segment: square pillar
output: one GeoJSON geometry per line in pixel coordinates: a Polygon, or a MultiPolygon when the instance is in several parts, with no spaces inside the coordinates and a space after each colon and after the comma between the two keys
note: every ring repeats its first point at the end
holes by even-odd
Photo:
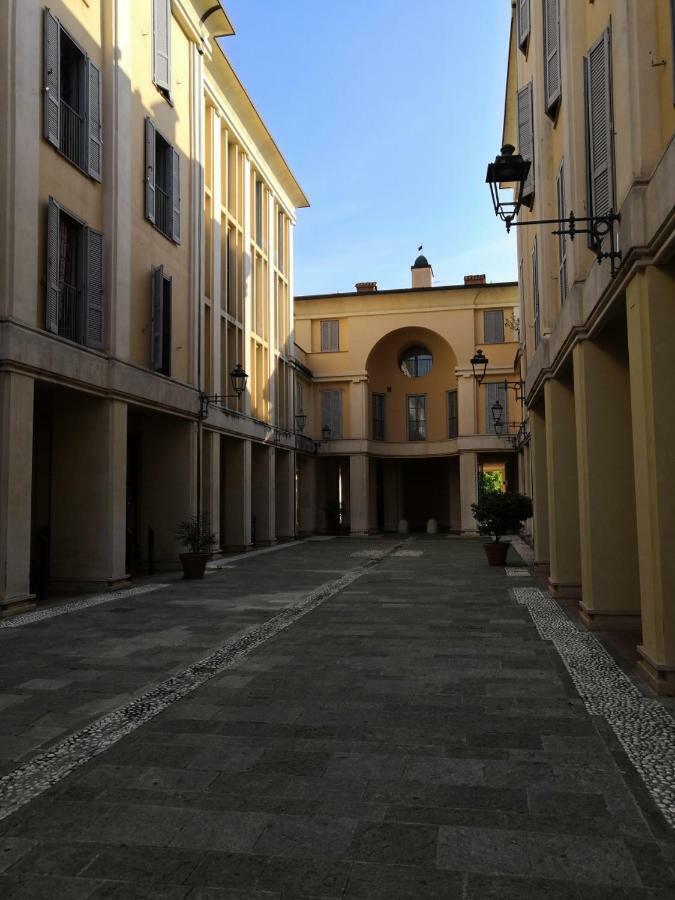
{"type": "Polygon", "coordinates": [[[589,628],[639,628],[640,603],[632,445],[630,397],[625,336],[612,332],[595,341],[583,340],[574,347],[574,392],[576,413],[577,459],[579,490],[579,522],[583,595],[581,618],[589,628]]]}
{"type": "Polygon", "coordinates": [[[295,539],[296,471],[295,452],[277,449],[275,453],[276,461],[275,484],[276,494],[276,540],[281,541],[290,541],[295,539]]]}
{"type": "Polygon", "coordinates": [[[543,407],[531,407],[529,413],[530,431],[531,435],[530,448],[533,509],[534,566],[534,571],[547,577],[550,572],[549,526],[547,459],[545,414],[543,407]]]}
{"type": "Polygon", "coordinates": [[[316,457],[310,456],[298,455],[298,528],[301,535],[314,534],[317,529],[317,510],[316,457]]]}
{"type": "Polygon", "coordinates": [[[255,545],[260,546],[269,546],[276,543],[275,478],[275,448],[266,445],[254,444],[252,450],[252,477],[251,481],[252,501],[252,510],[255,521],[255,545]]]}
{"type": "Polygon", "coordinates": [[[202,510],[209,518],[211,529],[216,535],[217,541],[216,547],[221,547],[220,524],[221,520],[220,507],[221,488],[220,483],[221,462],[220,433],[204,429],[202,435],[202,510]]]}
{"type": "Polygon", "coordinates": [[[672,361],[672,337],[675,331],[675,272],[650,267],[635,275],[626,291],[636,513],[642,620],[641,671],[656,692],[675,695],[675,492],[672,487],[675,468],[675,417],[673,413],[673,395],[675,372],[672,361]]]}
{"type": "Polygon", "coordinates": [[[385,460],[383,469],[384,475],[384,530],[387,532],[396,532],[398,527],[398,522],[401,517],[401,507],[399,501],[400,467],[400,462],[396,460],[385,460]]]}
{"type": "Polygon", "coordinates": [[[581,599],[581,571],[579,529],[579,511],[576,442],[575,398],[572,384],[560,379],[549,379],[544,387],[546,413],[545,418],[550,564],[549,589],[555,597],[581,599]]]}
{"type": "Polygon", "coordinates": [[[369,534],[369,510],[370,490],[369,486],[370,464],[368,455],[350,455],[349,486],[350,533],[355,536],[369,534]]]}
{"type": "Polygon", "coordinates": [[[468,535],[477,535],[477,528],[471,505],[477,501],[477,481],[478,459],[477,453],[473,452],[460,453],[459,460],[459,477],[460,511],[461,533],[468,535]]]}
{"type": "Polygon", "coordinates": [[[29,589],[30,562],[33,443],[34,381],[28,376],[3,371],[0,375],[0,616],[32,608],[33,598],[29,589]]]}
{"type": "Polygon", "coordinates": [[[54,399],[54,420],[52,458],[52,500],[50,530],[50,582],[59,592],[113,590],[127,580],[126,565],[127,405],[122,401],[101,399],[70,391],[58,391],[54,399]]]}
{"type": "Polygon", "coordinates": [[[221,437],[221,527],[223,531],[220,542],[229,550],[241,552],[251,549],[252,545],[251,531],[252,517],[251,490],[252,458],[252,446],[249,440],[221,437]]]}
{"type": "Polygon", "coordinates": [[[458,424],[458,434],[463,435],[475,434],[477,432],[476,411],[476,381],[472,373],[457,376],[458,424]]]}

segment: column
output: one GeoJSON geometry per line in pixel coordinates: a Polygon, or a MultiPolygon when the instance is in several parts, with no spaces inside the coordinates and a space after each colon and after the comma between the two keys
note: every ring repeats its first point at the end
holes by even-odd
{"type": "Polygon", "coordinates": [[[227,549],[241,552],[251,549],[252,487],[252,446],[250,441],[233,438],[221,438],[222,444],[223,464],[221,470],[221,487],[225,508],[223,517],[225,525],[224,545],[227,549]]]}
{"type": "Polygon", "coordinates": [[[477,529],[471,506],[477,499],[477,477],[478,455],[474,452],[466,452],[459,455],[460,485],[460,510],[461,532],[466,535],[473,535],[477,534],[477,529]]]}
{"type": "Polygon", "coordinates": [[[607,335],[597,341],[583,340],[574,347],[574,392],[576,412],[577,460],[579,487],[579,524],[583,594],[580,617],[589,628],[639,628],[640,603],[631,425],[630,391],[625,333],[607,335]]]}
{"type": "Polygon", "coordinates": [[[370,496],[369,483],[370,466],[367,454],[351,455],[349,477],[350,492],[349,496],[350,506],[350,533],[354,536],[361,536],[369,534],[369,500],[370,496]]]}
{"type": "Polygon", "coordinates": [[[276,539],[280,541],[290,541],[295,539],[296,472],[295,467],[295,452],[276,449],[276,472],[275,476],[276,490],[276,539]]]}
{"type": "Polygon", "coordinates": [[[298,513],[300,535],[314,534],[317,529],[317,507],[316,458],[312,456],[298,455],[298,502],[299,506],[298,513]]]}
{"type": "Polygon", "coordinates": [[[0,377],[0,617],[5,614],[30,608],[34,605],[29,589],[31,526],[31,501],[32,487],[34,379],[11,372],[1,372],[0,377]]]}
{"type": "Polygon", "coordinates": [[[476,382],[472,373],[457,376],[458,404],[458,435],[474,434],[477,432],[476,413],[476,382]]]}
{"type": "Polygon", "coordinates": [[[546,436],[546,417],[543,405],[529,409],[529,418],[531,435],[530,448],[533,509],[534,566],[535,573],[548,577],[550,573],[548,490],[546,436]]]}
{"type": "Polygon", "coordinates": [[[352,380],[349,393],[350,413],[349,419],[350,425],[350,436],[355,439],[367,439],[369,435],[368,418],[369,401],[368,394],[368,380],[366,375],[352,380]]]}
{"type": "Polygon", "coordinates": [[[397,460],[384,460],[384,528],[385,532],[396,532],[401,514],[401,508],[399,500],[400,462],[397,460]]]}
{"type": "Polygon", "coordinates": [[[627,312],[637,532],[642,618],[641,670],[653,689],[662,694],[675,694],[675,525],[675,492],[672,487],[675,468],[675,417],[673,413],[673,389],[672,336],[675,332],[675,273],[651,267],[633,277],[627,288],[627,312]]]}
{"type": "Polygon", "coordinates": [[[269,546],[276,543],[275,480],[275,451],[273,447],[259,444],[254,444],[252,451],[252,509],[255,520],[255,545],[260,546],[269,546]]]}
{"type": "Polygon", "coordinates": [[[579,528],[579,506],[576,449],[575,406],[574,392],[571,383],[558,379],[549,379],[544,386],[546,413],[545,417],[550,561],[549,589],[555,597],[581,599],[581,574],[579,528]]]}
{"type": "Polygon", "coordinates": [[[217,547],[221,547],[220,524],[221,519],[220,510],[220,501],[221,487],[220,482],[221,462],[220,433],[204,429],[202,436],[202,504],[203,511],[209,518],[211,529],[216,535],[217,541],[217,547]]]}
{"type": "Polygon", "coordinates": [[[126,581],[126,477],[127,455],[127,408],[125,403],[115,400],[102,400],[68,390],[55,394],[53,423],[50,546],[50,580],[57,589],[65,592],[113,589],[126,581]]]}

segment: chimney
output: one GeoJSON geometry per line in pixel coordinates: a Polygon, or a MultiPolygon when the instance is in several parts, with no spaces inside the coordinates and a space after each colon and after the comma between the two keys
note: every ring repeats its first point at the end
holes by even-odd
{"type": "Polygon", "coordinates": [[[465,286],[483,285],[486,284],[486,274],[478,274],[476,275],[464,275],[464,282],[465,286]]]}
{"type": "Polygon", "coordinates": [[[355,285],[357,293],[368,293],[377,292],[378,288],[377,286],[377,282],[372,281],[370,282],[360,282],[355,285]]]}
{"type": "Polygon", "coordinates": [[[433,271],[431,266],[425,256],[419,255],[411,268],[412,278],[412,288],[432,288],[433,271]]]}

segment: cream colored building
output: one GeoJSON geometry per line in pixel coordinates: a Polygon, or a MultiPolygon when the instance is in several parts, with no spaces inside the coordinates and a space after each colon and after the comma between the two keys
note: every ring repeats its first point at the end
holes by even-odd
{"type": "Polygon", "coordinates": [[[234,33],[224,10],[208,0],[52,0],[48,7],[33,0],[10,0],[0,5],[0,216],[0,612],[28,604],[37,590],[109,589],[146,567],[150,554],[156,566],[176,566],[175,523],[200,509],[209,512],[221,546],[242,547],[284,539],[294,536],[295,443],[292,406],[293,232],[296,210],[308,202],[215,38],[234,33]],[[250,376],[245,394],[210,403],[200,418],[200,395],[231,395],[229,372],[239,362],[250,376]]]}
{"type": "Polygon", "coordinates": [[[517,458],[508,440],[495,434],[491,406],[501,397],[508,420],[521,420],[516,392],[502,387],[505,380],[513,384],[517,341],[518,292],[516,283],[485,284],[485,276],[467,277],[462,285],[432,287],[432,268],[422,255],[411,268],[412,287],[378,291],[375,282],[359,283],[353,293],[295,297],[295,327],[298,357],[296,408],[308,417],[304,432],[318,442],[317,454],[299,454],[299,528],[302,533],[340,528],[355,534],[396,530],[403,519],[411,530],[425,531],[429,520],[435,520],[440,530],[475,533],[471,504],[476,498],[480,470],[498,470],[509,487],[518,487],[517,458]],[[469,362],[480,346],[491,361],[490,375],[479,387],[469,362]]]}
{"type": "MultiPolygon", "coordinates": [[[[554,595],[579,599],[582,619],[589,628],[634,628],[642,673],[656,691],[675,694],[675,440],[673,336],[675,332],[675,40],[674,5],[670,0],[594,0],[516,0],[513,10],[503,142],[515,145],[532,164],[518,234],[526,388],[531,435],[524,471],[530,473],[535,505],[534,542],[537,565],[548,577],[554,595]],[[582,233],[573,240],[552,235],[553,225],[527,225],[530,220],[605,215],[611,210],[621,215],[614,246],[622,255],[614,276],[607,258],[600,265],[582,233]]],[[[601,249],[611,250],[609,236],[601,249]]]]}

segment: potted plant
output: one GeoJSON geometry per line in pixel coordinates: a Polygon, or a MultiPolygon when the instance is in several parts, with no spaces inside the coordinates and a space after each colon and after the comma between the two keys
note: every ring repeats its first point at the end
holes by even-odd
{"type": "Polygon", "coordinates": [[[520,533],[526,520],[533,515],[532,501],[530,497],[516,492],[486,491],[472,507],[473,514],[480,534],[493,536],[494,540],[484,545],[489,564],[493,566],[503,566],[506,560],[509,544],[501,542],[502,537],[508,533],[520,533]]]}
{"type": "Polygon", "coordinates": [[[216,536],[211,530],[210,519],[204,514],[197,516],[191,516],[177,524],[176,531],[176,536],[187,551],[179,555],[183,567],[184,579],[198,579],[203,578],[207,562],[216,545],[216,536]]]}

